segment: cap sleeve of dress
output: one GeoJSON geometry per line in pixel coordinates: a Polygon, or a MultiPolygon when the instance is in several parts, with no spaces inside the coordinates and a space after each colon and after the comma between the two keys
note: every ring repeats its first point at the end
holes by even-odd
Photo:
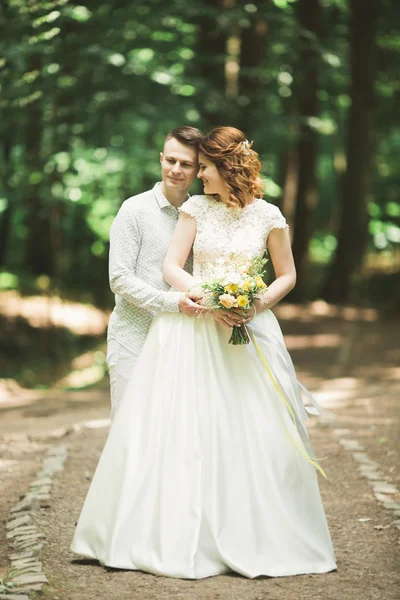
{"type": "Polygon", "coordinates": [[[266,226],[267,230],[267,236],[274,229],[289,229],[288,225],[285,218],[279,209],[279,208],[272,204],[268,204],[268,210],[266,226]]]}
{"type": "Polygon", "coordinates": [[[203,211],[204,209],[204,204],[205,200],[204,196],[196,195],[191,197],[183,203],[183,205],[179,208],[179,212],[191,216],[197,220],[203,211]]]}

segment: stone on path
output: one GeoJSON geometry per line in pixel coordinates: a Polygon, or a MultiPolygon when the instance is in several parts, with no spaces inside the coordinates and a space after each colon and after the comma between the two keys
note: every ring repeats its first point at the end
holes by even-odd
{"type": "Polygon", "coordinates": [[[109,418],[105,418],[107,419],[101,419],[82,421],[77,423],[73,426],[73,430],[74,432],[78,432],[82,430],[83,428],[90,429],[98,429],[105,428],[109,427],[111,422],[109,418]]]}
{"type": "Polygon", "coordinates": [[[55,429],[45,435],[47,436],[45,437],[60,438],[64,437],[72,431],[72,428],[60,427],[56,429],[55,429]]]}
{"type": "Polygon", "coordinates": [[[11,561],[16,560],[20,560],[25,558],[29,558],[33,556],[33,552],[31,551],[24,551],[26,552],[13,553],[8,556],[11,561]]]}
{"type": "Polygon", "coordinates": [[[31,485],[31,490],[35,495],[48,494],[51,490],[51,485],[39,486],[36,487],[36,486],[31,485]]]}
{"type": "Polygon", "coordinates": [[[22,594],[11,594],[4,595],[6,594],[0,594],[0,599],[3,600],[29,600],[29,596],[27,596],[26,594],[20,595],[22,594]]]}
{"type": "Polygon", "coordinates": [[[27,494],[19,503],[12,508],[11,509],[11,513],[23,511],[29,511],[38,508],[40,504],[37,498],[31,494],[27,494]]]}
{"type": "Polygon", "coordinates": [[[33,557],[30,559],[24,559],[13,561],[12,562],[12,568],[18,569],[22,569],[28,567],[28,566],[37,567],[42,567],[42,563],[37,560],[37,559],[33,557]]]}
{"type": "Polygon", "coordinates": [[[333,431],[337,436],[341,437],[345,435],[349,435],[351,432],[351,430],[349,429],[334,429],[333,431]]]}
{"type": "Polygon", "coordinates": [[[374,490],[374,495],[378,501],[385,505],[386,504],[391,502],[391,497],[379,492],[375,492],[374,490]]]}
{"type": "Polygon", "coordinates": [[[29,540],[23,542],[15,548],[16,550],[25,551],[29,551],[36,552],[40,551],[43,547],[43,543],[38,543],[40,544],[35,543],[39,540],[29,540]]]}
{"type": "Polygon", "coordinates": [[[35,480],[31,483],[31,487],[51,486],[52,485],[52,481],[51,478],[47,477],[43,477],[35,480]]]}
{"type": "Polygon", "coordinates": [[[64,461],[59,459],[60,458],[48,458],[44,460],[43,465],[43,470],[47,475],[51,474],[51,475],[55,473],[63,470],[63,467],[64,461]]]}
{"type": "Polygon", "coordinates": [[[55,446],[49,449],[47,454],[50,456],[53,455],[61,455],[66,456],[67,454],[67,448],[65,444],[61,444],[57,446],[55,446]]]}
{"type": "Polygon", "coordinates": [[[381,493],[394,494],[398,492],[398,489],[393,485],[389,484],[384,481],[380,481],[374,485],[374,491],[381,493]]]}
{"type": "Polygon", "coordinates": [[[19,568],[18,570],[18,574],[33,574],[42,573],[42,567],[40,566],[34,566],[30,565],[32,566],[27,566],[19,568]]]}
{"type": "Polygon", "coordinates": [[[362,476],[371,481],[381,481],[383,476],[380,472],[375,470],[376,469],[360,469],[360,472],[362,476]]]}
{"type": "Polygon", "coordinates": [[[36,526],[32,525],[33,526],[29,526],[17,528],[12,530],[7,533],[7,539],[11,539],[18,536],[21,536],[34,533],[38,531],[36,526]]]}
{"type": "Polygon", "coordinates": [[[17,528],[24,525],[28,525],[32,520],[31,515],[27,514],[23,516],[12,520],[7,524],[7,529],[10,530],[17,528]]]}
{"type": "Polygon", "coordinates": [[[339,440],[339,443],[343,446],[345,450],[356,451],[364,451],[364,447],[360,445],[358,441],[356,440],[346,439],[344,438],[339,440]]]}
{"type": "MultiPolygon", "coordinates": [[[[43,583],[34,583],[36,584],[31,584],[22,588],[14,588],[13,591],[14,594],[28,594],[32,591],[41,591],[43,587],[43,583]]],[[[18,596],[18,599],[20,600],[20,596],[18,596]]]]}
{"type": "MultiPolygon", "coordinates": [[[[400,510],[400,503],[396,502],[394,502],[389,498],[391,497],[385,497],[386,501],[383,502],[384,507],[390,510],[394,510],[396,511],[400,510]]],[[[397,516],[396,512],[395,511],[395,516],[397,516]]]]}
{"type": "Polygon", "coordinates": [[[39,493],[35,493],[36,497],[39,501],[46,500],[50,499],[50,494],[39,493]]]}
{"type": "Polygon", "coordinates": [[[32,551],[37,552],[38,552],[42,549],[44,545],[43,543],[40,543],[30,547],[32,551]]]}
{"type": "Polygon", "coordinates": [[[28,534],[30,535],[26,535],[18,537],[12,540],[10,540],[10,544],[14,546],[22,546],[22,544],[30,543],[38,541],[38,534],[28,534]]]}
{"type": "Polygon", "coordinates": [[[369,459],[368,455],[364,453],[360,452],[353,452],[352,456],[357,462],[370,465],[371,467],[374,466],[375,468],[379,467],[377,463],[369,459]]]}
{"type": "Polygon", "coordinates": [[[34,573],[32,574],[26,574],[20,575],[14,578],[13,582],[18,585],[32,584],[41,583],[48,583],[47,576],[43,573],[34,573]]]}

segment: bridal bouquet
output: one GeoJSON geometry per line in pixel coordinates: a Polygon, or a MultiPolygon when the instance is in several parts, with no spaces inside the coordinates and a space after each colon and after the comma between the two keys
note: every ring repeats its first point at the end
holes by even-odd
{"type": "MultiPolygon", "coordinates": [[[[250,261],[232,254],[227,260],[219,259],[215,267],[212,280],[203,282],[201,286],[204,292],[203,303],[212,310],[221,310],[230,311],[234,309],[250,310],[254,305],[254,301],[268,289],[263,280],[264,266],[267,261],[267,258],[255,258],[250,261]]],[[[246,327],[242,326],[234,326],[229,343],[235,345],[248,344],[250,340],[246,327]]]]}

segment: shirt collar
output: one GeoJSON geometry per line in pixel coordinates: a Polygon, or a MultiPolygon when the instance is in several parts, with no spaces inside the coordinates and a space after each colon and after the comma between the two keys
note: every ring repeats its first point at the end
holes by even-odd
{"type": "MultiPolygon", "coordinates": [[[[177,210],[168,200],[162,191],[161,182],[157,182],[154,187],[153,190],[155,197],[160,208],[161,209],[163,209],[167,207],[177,210]]],[[[188,199],[190,197],[189,193],[188,195],[188,199]]]]}

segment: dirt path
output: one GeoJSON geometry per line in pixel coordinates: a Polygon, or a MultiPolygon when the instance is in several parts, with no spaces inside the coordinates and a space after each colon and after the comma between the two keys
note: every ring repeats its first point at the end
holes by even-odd
{"type": "MultiPolygon", "coordinates": [[[[320,314],[321,310],[307,311],[282,307],[280,320],[300,377],[329,409],[323,420],[313,422],[310,435],[317,454],[328,456],[324,466],[328,474],[328,481],[320,479],[321,490],[338,560],[338,572],[323,575],[247,580],[233,574],[194,582],[155,577],[144,573],[108,570],[90,561],[77,559],[68,549],[78,515],[107,434],[107,428],[85,429],[64,435],[74,423],[87,419],[102,420],[108,415],[107,389],[61,396],[56,402],[52,397],[3,412],[0,424],[0,440],[3,453],[5,479],[0,494],[0,517],[4,519],[8,508],[16,501],[33,475],[46,449],[60,436],[68,448],[69,456],[65,470],[55,478],[50,503],[36,513],[37,524],[48,540],[42,551],[42,561],[50,583],[44,587],[43,597],[55,600],[99,600],[113,598],[120,600],[186,599],[257,600],[397,600],[400,596],[400,557],[399,532],[394,523],[393,512],[385,509],[375,496],[368,481],[360,475],[357,463],[340,441],[343,436],[359,442],[368,456],[378,463],[385,480],[400,489],[399,392],[395,328],[399,324],[378,322],[364,314],[353,318],[336,312],[320,314]]],[[[7,570],[7,558],[3,550],[0,554],[0,575],[7,570]]],[[[400,503],[400,497],[395,494],[390,498],[400,503]]]]}
{"type": "Polygon", "coordinates": [[[396,598],[396,568],[400,548],[397,544],[397,531],[392,528],[376,529],[391,524],[392,519],[386,510],[379,507],[368,485],[358,474],[353,460],[326,429],[314,428],[312,438],[316,451],[329,455],[328,482],[321,481],[323,498],[336,550],[339,567],[338,572],[322,576],[304,576],[280,579],[262,579],[251,581],[232,575],[194,582],[180,581],[132,572],[108,571],[90,561],[78,559],[68,552],[68,546],[89,482],[88,478],[94,469],[106,437],[105,430],[84,431],[70,439],[68,466],[60,479],[56,482],[51,510],[42,512],[38,520],[41,529],[48,534],[48,542],[43,551],[43,558],[51,584],[44,597],[74,600],[93,600],[109,598],[146,600],[180,598],[208,600],[217,598],[233,600],[294,599],[310,598],[324,600],[371,599],[388,600],[396,598]],[[364,523],[358,520],[364,518],[372,519],[364,523]]]}

